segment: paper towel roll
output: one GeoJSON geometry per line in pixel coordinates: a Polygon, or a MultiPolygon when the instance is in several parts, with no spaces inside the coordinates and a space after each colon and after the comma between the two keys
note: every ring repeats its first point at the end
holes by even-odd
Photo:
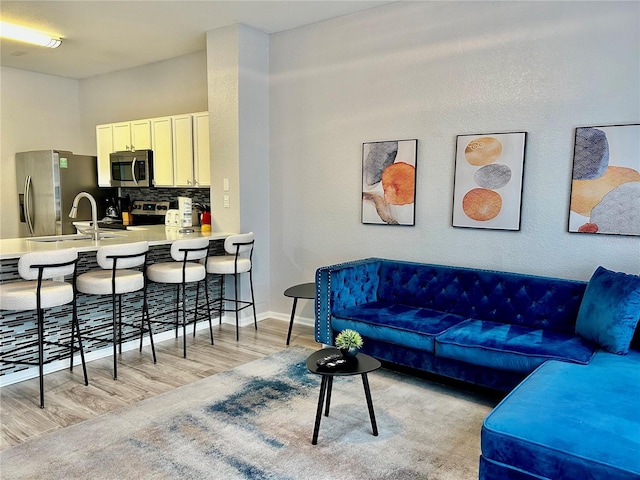
{"type": "Polygon", "coordinates": [[[188,197],[178,197],[179,222],[179,226],[184,227],[190,227],[193,225],[192,220],[192,199],[188,197]]]}

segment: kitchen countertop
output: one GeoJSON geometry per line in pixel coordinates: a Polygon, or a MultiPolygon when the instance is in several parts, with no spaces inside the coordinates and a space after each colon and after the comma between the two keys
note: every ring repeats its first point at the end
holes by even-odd
{"type": "Polygon", "coordinates": [[[74,247],[80,252],[87,252],[96,251],[102,246],[148,241],[150,246],[171,244],[175,240],[182,239],[208,237],[212,240],[224,239],[233,234],[226,232],[201,232],[198,227],[193,227],[195,231],[191,233],[179,233],[180,227],[166,227],[162,225],[153,225],[151,226],[140,226],[130,230],[101,230],[101,234],[107,234],[110,238],[104,238],[96,241],[91,239],[77,239],[80,235],[71,235],[44,237],[36,237],[5,239],[0,239],[0,260],[15,259],[28,252],[51,251],[74,247]],[[36,241],[40,239],[53,239],[54,237],[64,239],[56,241],[36,241]]]}

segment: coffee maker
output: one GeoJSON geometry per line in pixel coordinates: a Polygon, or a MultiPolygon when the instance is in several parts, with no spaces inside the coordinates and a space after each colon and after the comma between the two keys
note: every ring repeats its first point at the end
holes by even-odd
{"type": "Polygon", "coordinates": [[[115,198],[111,197],[107,197],[105,200],[106,212],[106,216],[103,220],[104,222],[113,223],[117,223],[121,222],[121,218],[119,208],[118,210],[118,205],[115,198]]]}
{"type": "Polygon", "coordinates": [[[106,215],[101,222],[108,223],[123,223],[123,212],[130,212],[131,200],[129,194],[125,197],[120,197],[114,196],[105,198],[105,207],[106,215]]]}

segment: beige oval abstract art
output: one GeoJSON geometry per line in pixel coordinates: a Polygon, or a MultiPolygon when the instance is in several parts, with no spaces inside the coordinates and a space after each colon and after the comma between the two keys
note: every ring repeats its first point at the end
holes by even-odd
{"type": "Polygon", "coordinates": [[[483,166],[495,162],[502,154],[503,147],[500,141],[493,137],[480,137],[469,142],[465,149],[465,157],[468,163],[475,166],[483,166]]]}

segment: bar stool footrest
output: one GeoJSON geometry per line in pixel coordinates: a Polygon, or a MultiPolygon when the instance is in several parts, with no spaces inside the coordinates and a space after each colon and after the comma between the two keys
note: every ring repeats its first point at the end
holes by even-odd
{"type": "MultiPolygon", "coordinates": [[[[113,344],[113,339],[111,334],[109,337],[102,338],[98,336],[91,336],[83,335],[83,341],[87,340],[98,343],[113,344]]],[[[129,332],[121,337],[116,339],[116,342],[119,343],[126,342],[132,340],[140,340],[140,332],[139,330],[135,332],[129,332]]],[[[148,330],[144,329],[143,334],[148,332],[148,330]]]]}
{"type": "MultiPolygon", "coordinates": [[[[200,312],[192,310],[186,310],[186,314],[195,318],[185,321],[185,325],[190,325],[196,322],[204,319],[208,320],[209,318],[206,312],[200,312]]],[[[163,320],[158,320],[156,316],[156,318],[150,318],[150,323],[154,324],[162,324],[175,326],[177,321],[163,320]]],[[[166,311],[159,315],[162,318],[171,315],[175,315],[176,311],[172,310],[170,311],[166,311]]],[[[182,322],[178,321],[177,325],[182,327],[182,322]]],[[[179,312],[183,312],[180,309],[179,312]]]]}
{"type": "MultiPolygon", "coordinates": [[[[222,299],[216,299],[212,304],[211,309],[214,311],[235,312],[236,310],[235,308],[220,308],[219,306],[221,302],[227,302],[236,303],[235,299],[224,298],[222,299]]],[[[238,300],[237,303],[245,305],[239,307],[237,310],[240,311],[253,305],[253,302],[244,300],[238,300]]]]}
{"type": "MultiPolygon", "coordinates": [[[[57,348],[62,352],[58,353],[53,350],[48,350],[45,354],[45,358],[42,362],[44,365],[60,359],[71,357],[69,352],[71,349],[73,355],[74,354],[81,351],[80,347],[73,345],[64,343],[48,341],[43,341],[43,345],[59,347],[57,348]]],[[[15,355],[19,356],[19,352],[38,345],[38,342],[31,342],[31,343],[21,346],[8,352],[4,352],[0,359],[0,363],[21,365],[38,366],[40,362],[6,358],[15,355]]]]}

